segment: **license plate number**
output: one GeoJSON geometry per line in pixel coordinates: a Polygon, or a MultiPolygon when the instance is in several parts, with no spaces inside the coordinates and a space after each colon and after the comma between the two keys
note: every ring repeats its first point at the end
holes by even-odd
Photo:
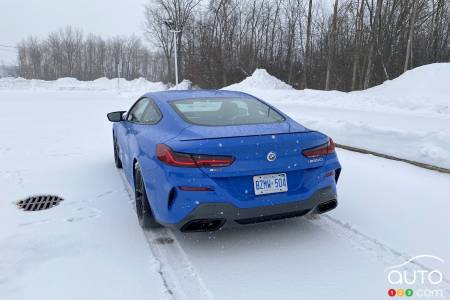
{"type": "Polygon", "coordinates": [[[286,192],[288,191],[287,178],[286,173],[281,173],[277,174],[259,175],[253,177],[255,195],[259,195],[275,193],[286,192]]]}

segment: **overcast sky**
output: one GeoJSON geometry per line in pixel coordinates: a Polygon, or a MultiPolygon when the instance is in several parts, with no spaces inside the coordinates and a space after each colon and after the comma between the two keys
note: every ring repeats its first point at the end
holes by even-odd
{"type": "MultiPolygon", "coordinates": [[[[85,33],[90,32],[103,36],[124,35],[128,35],[135,34],[142,37],[143,11],[143,6],[149,0],[0,0],[0,44],[7,45],[14,45],[29,35],[34,35],[40,37],[46,36],[49,32],[54,31],[66,25],[72,25],[82,29],[85,33]]],[[[8,62],[15,61],[16,54],[14,50],[8,50],[4,47],[0,47],[0,61],[8,62]]]]}

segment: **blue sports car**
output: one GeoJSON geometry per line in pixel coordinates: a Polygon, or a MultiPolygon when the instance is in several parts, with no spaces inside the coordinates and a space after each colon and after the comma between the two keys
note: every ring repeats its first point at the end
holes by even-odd
{"type": "Polygon", "coordinates": [[[341,170],[332,139],[322,133],[305,128],[272,106],[251,95],[240,92],[216,90],[168,91],[149,93],[138,99],[129,110],[109,113],[108,118],[113,124],[114,157],[117,168],[123,168],[125,176],[135,192],[136,210],[142,228],[154,228],[162,225],[177,228],[184,232],[217,230],[223,227],[236,226],[326,212],[337,207],[336,186],[341,170]]]}

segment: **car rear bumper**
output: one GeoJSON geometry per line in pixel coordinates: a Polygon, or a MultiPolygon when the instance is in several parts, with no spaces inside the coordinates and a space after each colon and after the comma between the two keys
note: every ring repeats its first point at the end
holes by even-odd
{"type": "Polygon", "coordinates": [[[337,196],[335,190],[331,187],[325,187],[315,192],[310,198],[298,201],[274,205],[253,207],[251,208],[239,208],[229,203],[203,203],[198,206],[180,222],[176,224],[163,224],[166,226],[180,230],[183,232],[208,231],[213,231],[225,227],[234,227],[238,226],[282,219],[301,216],[311,213],[323,213],[333,209],[337,206],[337,196]]]}

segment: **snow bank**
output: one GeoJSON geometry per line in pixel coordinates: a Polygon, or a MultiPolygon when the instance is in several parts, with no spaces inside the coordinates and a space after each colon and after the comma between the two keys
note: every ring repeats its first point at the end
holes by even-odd
{"type": "MultiPolygon", "coordinates": [[[[118,90],[118,83],[117,79],[100,78],[93,81],[80,81],[74,78],[61,78],[53,81],[35,80],[29,80],[22,78],[15,78],[8,77],[4,78],[0,78],[0,90],[25,90],[29,89],[42,90],[69,90],[92,91],[101,91],[118,90]]],[[[156,90],[166,90],[167,86],[161,82],[151,82],[143,78],[141,78],[129,81],[121,78],[119,83],[120,91],[127,92],[146,92],[156,90]]]]}
{"type": "Polygon", "coordinates": [[[450,168],[450,99],[450,86],[448,82],[450,75],[450,63],[438,63],[416,68],[405,73],[399,77],[367,90],[347,93],[335,91],[280,89],[274,87],[286,85],[263,70],[257,70],[254,75],[237,84],[226,87],[224,89],[248,92],[275,105],[295,119],[307,126],[314,129],[320,130],[330,135],[339,143],[385,153],[404,158],[443,167],[450,168]]]}
{"type": "Polygon", "coordinates": [[[292,86],[291,86],[275,77],[271,75],[264,69],[256,69],[253,74],[245,79],[241,83],[234,84],[223,89],[233,90],[252,89],[292,89],[292,86]]]}
{"type": "Polygon", "coordinates": [[[349,94],[357,97],[362,96],[365,98],[372,97],[372,102],[409,110],[424,111],[441,114],[446,114],[450,115],[450,63],[437,63],[418,67],[406,72],[397,78],[393,80],[386,81],[382,84],[363,91],[354,92],[349,94]]]}
{"type": "Polygon", "coordinates": [[[391,128],[383,126],[383,124],[376,125],[358,121],[338,119],[334,120],[314,118],[302,118],[301,120],[306,127],[318,129],[330,135],[338,142],[345,145],[352,145],[377,152],[404,158],[450,169],[450,161],[449,157],[450,145],[450,131],[440,130],[433,131],[419,130],[410,130],[403,128],[391,128]]]}
{"type": "Polygon", "coordinates": [[[172,87],[168,89],[170,90],[188,90],[192,89],[192,82],[189,80],[185,79],[177,85],[176,85],[172,87]]]}
{"type": "MultiPolygon", "coordinates": [[[[366,90],[365,92],[371,94],[383,93],[383,94],[392,96],[425,97],[429,98],[433,95],[434,101],[441,99],[443,95],[450,96],[450,84],[448,84],[450,79],[450,63],[436,63],[418,67],[406,72],[397,78],[393,80],[386,81],[382,84],[366,90]]],[[[450,97],[446,97],[446,104],[450,103],[450,97]]]]}
{"type": "Polygon", "coordinates": [[[301,103],[308,105],[342,108],[349,108],[368,111],[414,113],[429,115],[450,116],[450,86],[448,82],[450,75],[450,63],[437,63],[416,68],[405,73],[399,77],[367,90],[347,93],[337,91],[307,90],[294,90],[291,86],[272,76],[262,69],[257,69],[253,75],[238,83],[222,88],[228,90],[235,90],[256,93],[262,90],[266,91],[277,89],[278,97],[273,101],[283,101],[301,103]]]}

